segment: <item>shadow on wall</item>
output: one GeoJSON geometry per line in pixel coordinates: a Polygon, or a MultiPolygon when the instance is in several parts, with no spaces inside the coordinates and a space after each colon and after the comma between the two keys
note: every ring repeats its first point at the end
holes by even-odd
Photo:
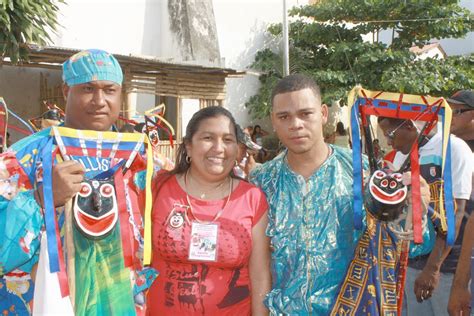
{"type": "Polygon", "coordinates": [[[227,89],[226,104],[232,108],[232,112],[238,122],[243,126],[259,124],[263,128],[268,131],[272,130],[270,119],[258,120],[252,118],[249,114],[245,104],[249,98],[257,93],[260,86],[257,71],[252,72],[251,66],[258,51],[267,48],[276,49],[279,42],[274,40],[267,32],[268,24],[255,22],[244,45],[245,48],[238,56],[233,63],[225,66],[242,70],[242,64],[249,73],[242,78],[230,79],[226,79],[227,89]]]}
{"type": "Polygon", "coordinates": [[[184,61],[189,61],[203,65],[218,65],[220,62],[220,56],[212,0],[146,0],[144,20],[144,29],[142,43],[142,53],[147,55],[158,56],[179,62],[184,61]]]}

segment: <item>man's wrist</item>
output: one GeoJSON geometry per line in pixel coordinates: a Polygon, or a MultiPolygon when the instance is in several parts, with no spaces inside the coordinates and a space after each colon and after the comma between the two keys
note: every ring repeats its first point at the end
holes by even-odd
{"type": "Polygon", "coordinates": [[[441,263],[433,263],[427,262],[423,270],[430,273],[440,273],[441,263]]]}
{"type": "Polygon", "coordinates": [[[468,289],[469,287],[470,275],[470,271],[464,269],[458,265],[457,270],[454,276],[452,286],[453,288],[462,289],[468,289]]]}

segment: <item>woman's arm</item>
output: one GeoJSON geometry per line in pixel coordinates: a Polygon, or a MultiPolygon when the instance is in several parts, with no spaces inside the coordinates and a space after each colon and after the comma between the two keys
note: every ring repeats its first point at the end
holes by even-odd
{"type": "Polygon", "coordinates": [[[268,315],[268,311],[263,302],[266,295],[271,289],[270,257],[270,243],[269,239],[265,234],[265,232],[268,222],[267,212],[266,211],[257,224],[252,229],[252,241],[253,245],[249,265],[249,270],[251,286],[252,311],[252,315],[268,315]]]}

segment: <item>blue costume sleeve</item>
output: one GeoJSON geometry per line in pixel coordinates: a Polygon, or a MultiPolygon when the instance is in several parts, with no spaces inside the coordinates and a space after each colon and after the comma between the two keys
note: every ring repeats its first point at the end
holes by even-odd
{"type": "Polygon", "coordinates": [[[39,237],[43,223],[43,218],[39,206],[34,199],[33,190],[19,192],[12,200],[8,200],[2,197],[0,203],[0,274],[4,274],[18,268],[23,271],[30,272],[32,267],[38,260],[38,250],[40,245],[40,241],[39,237]]]}

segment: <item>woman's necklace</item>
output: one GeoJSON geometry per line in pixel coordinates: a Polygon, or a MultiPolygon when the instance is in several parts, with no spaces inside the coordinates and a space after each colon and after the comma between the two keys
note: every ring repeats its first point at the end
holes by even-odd
{"type": "MultiPolygon", "coordinates": [[[[188,192],[187,183],[187,179],[188,171],[185,172],[184,179],[186,198],[189,207],[190,213],[195,220],[199,223],[208,223],[208,221],[205,221],[199,220],[193,212],[192,204],[191,203],[188,192]]],[[[231,196],[233,185],[233,180],[234,179],[230,178],[229,193],[227,197],[227,199],[224,205],[221,209],[210,222],[215,222],[221,216],[229,201],[231,196]]],[[[222,185],[221,183],[219,186],[222,185]]]]}
{"type": "MultiPolygon", "coordinates": [[[[199,195],[200,199],[205,199],[208,194],[212,192],[214,192],[221,187],[222,187],[227,180],[227,178],[220,183],[216,186],[207,191],[203,192],[199,195]]],[[[190,180],[191,179],[199,185],[198,181],[195,180],[194,177],[190,176],[190,180]]],[[[187,170],[185,177],[185,180],[188,172],[187,170]]]]}

